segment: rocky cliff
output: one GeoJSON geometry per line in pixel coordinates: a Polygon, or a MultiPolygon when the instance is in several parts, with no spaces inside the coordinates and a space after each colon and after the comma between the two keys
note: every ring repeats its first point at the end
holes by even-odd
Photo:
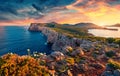
{"type": "Polygon", "coordinates": [[[52,49],[56,51],[61,51],[65,52],[65,49],[69,46],[73,48],[79,47],[83,48],[87,48],[92,47],[93,43],[93,42],[86,40],[84,40],[76,38],[71,38],[63,34],[59,33],[54,30],[53,30],[48,27],[42,26],[45,24],[38,23],[40,24],[36,23],[32,23],[29,28],[30,31],[38,31],[42,32],[46,37],[47,35],[47,43],[53,44],[52,45],[52,49]]]}

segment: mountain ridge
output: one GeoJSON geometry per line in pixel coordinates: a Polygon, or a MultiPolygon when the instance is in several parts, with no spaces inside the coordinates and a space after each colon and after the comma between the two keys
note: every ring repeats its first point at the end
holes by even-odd
{"type": "Polygon", "coordinates": [[[112,27],[120,27],[120,23],[113,25],[109,25],[112,27]]]}
{"type": "Polygon", "coordinates": [[[30,23],[32,24],[36,24],[42,26],[46,26],[55,25],[68,26],[73,26],[78,28],[78,27],[82,28],[93,29],[100,29],[104,28],[104,27],[97,25],[93,23],[84,23],[84,22],[73,24],[62,24],[54,22],[49,22],[51,23],[30,23]]]}

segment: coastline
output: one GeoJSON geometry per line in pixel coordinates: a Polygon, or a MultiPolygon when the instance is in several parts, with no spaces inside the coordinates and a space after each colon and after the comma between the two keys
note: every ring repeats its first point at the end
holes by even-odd
{"type": "MultiPolygon", "coordinates": [[[[108,42],[105,42],[101,40],[101,38],[93,40],[94,39],[93,37],[89,39],[84,37],[76,38],[76,35],[80,35],[75,32],[79,33],[84,36],[89,35],[87,34],[81,34],[81,29],[80,32],[76,31],[76,28],[71,29],[71,28],[64,29],[64,27],[51,28],[50,27],[52,25],[46,25],[34,23],[33,25],[32,23],[28,30],[31,31],[37,32],[41,32],[43,34],[47,37],[47,45],[51,45],[53,50],[50,54],[47,55],[46,53],[41,53],[34,51],[32,55],[30,49],[27,50],[28,54],[28,55],[19,56],[16,54],[11,53],[3,55],[0,60],[1,64],[0,74],[6,74],[11,75],[11,71],[12,73],[13,74],[20,75],[24,73],[24,76],[31,75],[36,76],[34,75],[41,76],[84,76],[97,76],[116,75],[120,73],[119,68],[120,70],[120,63],[119,65],[120,59],[119,50],[120,50],[119,46],[111,41],[112,38],[108,39],[108,42]],[[67,35],[70,34],[74,34],[75,37],[67,35]],[[60,31],[59,31],[55,29],[60,29],[60,31]],[[6,66],[7,68],[8,71],[6,71],[6,66]],[[11,70],[11,68],[14,69],[16,70],[11,70]],[[107,43],[110,41],[111,43],[107,43]],[[45,27],[48,26],[50,26],[49,27],[45,27]],[[19,73],[17,72],[20,71],[19,73]]],[[[85,32],[87,31],[82,31],[85,32]]],[[[52,26],[53,27],[53,23],[52,26]]]]}

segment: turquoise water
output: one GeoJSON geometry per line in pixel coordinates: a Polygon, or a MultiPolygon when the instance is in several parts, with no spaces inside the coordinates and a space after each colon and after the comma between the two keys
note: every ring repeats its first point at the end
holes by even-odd
{"type": "Polygon", "coordinates": [[[32,54],[33,51],[41,52],[49,54],[51,51],[51,47],[47,45],[46,44],[46,39],[47,39],[42,33],[38,32],[32,32],[28,31],[28,27],[16,26],[0,26],[0,55],[1,55],[11,52],[16,53],[20,55],[26,55],[27,53],[27,51],[25,50],[30,49],[32,54]]]}

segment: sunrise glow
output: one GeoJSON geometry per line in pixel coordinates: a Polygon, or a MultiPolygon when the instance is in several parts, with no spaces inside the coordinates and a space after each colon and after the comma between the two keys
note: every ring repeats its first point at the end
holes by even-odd
{"type": "MultiPolygon", "coordinates": [[[[82,22],[88,22],[96,24],[102,26],[107,25],[111,25],[115,24],[120,23],[120,5],[118,0],[99,0],[101,1],[95,0],[74,0],[76,1],[69,0],[73,3],[67,3],[63,5],[58,3],[58,5],[57,6],[53,6],[51,7],[46,4],[42,6],[45,6],[43,7],[39,7],[36,2],[36,6],[30,5],[26,6],[26,7],[21,4],[21,8],[14,11],[16,11],[16,12],[7,11],[8,14],[6,16],[3,12],[0,18],[4,20],[0,20],[0,25],[29,25],[30,23],[39,22],[44,23],[49,22],[53,22],[62,23],[74,24],[82,22]],[[37,9],[40,8],[41,8],[41,10],[37,9]]],[[[12,7],[15,9],[15,6],[12,7]]],[[[7,8],[7,6],[3,8],[7,8]]],[[[28,3],[33,3],[31,2],[30,2],[28,3]]],[[[15,10],[11,10],[13,11],[15,10]]]]}

